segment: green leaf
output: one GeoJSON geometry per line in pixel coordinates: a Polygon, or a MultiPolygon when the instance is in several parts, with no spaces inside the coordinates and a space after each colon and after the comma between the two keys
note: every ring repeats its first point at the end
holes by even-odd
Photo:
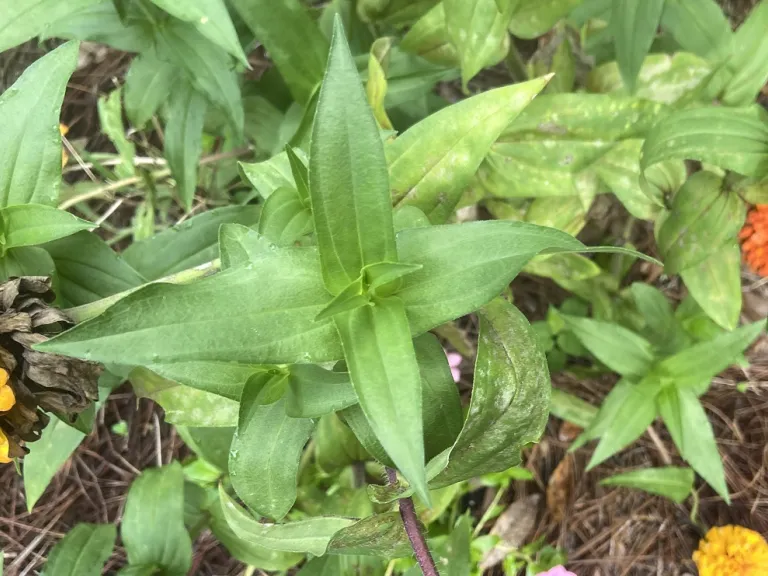
{"type": "Polygon", "coordinates": [[[642,490],[649,493],[663,496],[678,504],[682,504],[693,490],[694,476],[693,470],[687,468],[669,467],[661,468],[646,468],[614,475],[600,481],[600,485],[607,486],[620,486],[642,490]]]}
{"type": "Polygon", "coordinates": [[[227,550],[233,557],[258,569],[273,571],[284,571],[299,563],[304,557],[300,554],[274,551],[238,536],[229,526],[225,517],[219,498],[207,509],[210,514],[209,521],[209,528],[216,538],[227,550]]]}
{"type": "Polygon", "coordinates": [[[560,19],[564,18],[577,6],[581,4],[582,0],[518,0],[509,28],[513,35],[526,39],[534,39],[548,32],[560,19]]]}
{"type": "Polygon", "coordinates": [[[192,0],[184,2],[179,2],[172,0],[152,0],[153,3],[180,20],[193,23],[201,34],[234,56],[245,66],[249,66],[247,58],[243,51],[239,41],[237,33],[228,13],[224,0],[192,0]]]}
{"type": "Polygon", "coordinates": [[[151,51],[146,51],[133,59],[126,75],[123,96],[126,115],[135,128],[142,128],[153,117],[163,103],[167,100],[178,80],[179,71],[176,65],[170,62],[161,60],[151,51]]]}
{"type": "Polygon", "coordinates": [[[350,428],[336,415],[336,414],[330,413],[320,418],[313,438],[315,463],[319,470],[324,474],[336,474],[352,464],[364,462],[371,459],[369,455],[350,428]]]}
{"type": "Polygon", "coordinates": [[[732,242],[714,252],[701,262],[680,272],[682,278],[690,294],[709,317],[725,329],[731,330],[737,326],[742,306],[741,277],[741,251],[737,242],[732,242]]]}
{"type": "MultiPolygon", "coordinates": [[[[100,0],[75,0],[64,2],[57,0],[25,0],[3,6],[3,20],[0,26],[0,53],[27,41],[44,32],[46,28],[58,20],[82,9],[91,6],[100,2],[100,0]]],[[[41,101],[48,102],[49,98],[41,98],[41,101]]],[[[3,126],[7,126],[6,122],[2,121],[3,126]]]]}
{"type": "Polygon", "coordinates": [[[135,365],[168,364],[191,361],[215,361],[257,364],[306,363],[332,361],[342,358],[341,344],[331,321],[314,323],[313,319],[330,299],[322,283],[317,252],[313,249],[284,249],[264,254],[249,265],[230,269],[189,285],[152,284],[127,296],[98,317],[40,345],[75,355],[87,355],[94,360],[135,365]],[[258,297],[254,297],[254,286],[258,286],[258,297]]]}
{"type": "Polygon", "coordinates": [[[424,444],[419,370],[402,301],[393,297],[384,299],[374,297],[371,304],[336,316],[334,320],[343,344],[347,366],[362,409],[376,437],[397,467],[414,487],[423,501],[429,501],[424,470],[424,444]]]}
{"type": "Polygon", "coordinates": [[[669,379],[676,387],[696,388],[703,382],[709,383],[715,376],[740,359],[741,355],[760,335],[765,330],[766,324],[765,319],[757,322],[739,327],[731,332],[724,332],[707,341],[693,345],[674,355],[666,358],[659,363],[655,370],[660,375],[669,379]]]}
{"type": "Polygon", "coordinates": [[[163,568],[163,573],[167,576],[185,576],[190,569],[192,558],[192,546],[190,538],[184,526],[184,481],[182,468],[178,461],[161,468],[147,469],[134,481],[129,490],[121,523],[121,538],[127,554],[129,565],[154,565],[163,568]]]}
{"type": "Polygon", "coordinates": [[[350,526],[341,529],[331,538],[328,548],[328,554],[345,554],[378,555],[389,559],[409,556],[413,553],[399,512],[394,511],[370,516],[350,526]]]}
{"type": "Polygon", "coordinates": [[[493,144],[502,132],[546,85],[547,79],[543,78],[492,90],[462,101],[427,117],[396,138],[386,149],[392,194],[396,205],[412,205],[424,211],[435,224],[445,222],[453,211],[459,199],[493,144]]]}
{"type": "Polygon", "coordinates": [[[296,189],[284,187],[276,190],[268,197],[264,205],[259,222],[259,232],[269,241],[278,246],[290,246],[302,237],[312,231],[312,213],[303,203],[296,189]]]}
{"type": "Polygon", "coordinates": [[[3,250],[17,247],[38,245],[74,234],[80,231],[95,227],[92,223],[80,219],[67,212],[49,206],[34,204],[25,204],[21,205],[11,206],[0,209],[0,222],[2,222],[2,232],[4,237],[3,250]]]}
{"type": "Polygon", "coordinates": [[[415,22],[402,39],[400,43],[400,49],[418,56],[432,63],[451,67],[459,65],[459,57],[455,47],[449,39],[446,21],[444,4],[440,2],[415,22]]]}
{"type": "Polygon", "coordinates": [[[640,164],[644,173],[653,165],[664,160],[677,159],[696,160],[759,179],[768,174],[768,113],[758,107],[736,109],[720,107],[702,107],[675,112],[651,130],[644,143],[640,164]]]}
{"type": "MultiPolygon", "coordinates": [[[[76,66],[79,44],[75,42],[69,42],[46,54],[26,69],[19,79],[0,96],[0,123],[3,127],[0,139],[0,207],[18,204],[33,203],[51,205],[57,200],[61,176],[61,138],[59,130],[59,114],[67,83],[76,66]]],[[[27,1],[3,10],[12,10],[5,22],[13,22],[22,17],[26,20],[31,3],[27,1]]],[[[51,2],[44,2],[48,10],[56,11],[51,2]]]]}
{"type": "Polygon", "coordinates": [[[656,399],[660,391],[660,386],[657,381],[650,379],[644,379],[638,384],[629,384],[627,399],[618,408],[600,436],[600,441],[589,462],[587,470],[594,468],[630,444],[644,433],[647,428],[651,425],[657,416],[656,399]]]}
{"type": "Polygon", "coordinates": [[[164,409],[166,421],[177,425],[193,427],[234,427],[237,421],[239,403],[223,396],[210,393],[194,388],[188,387],[162,377],[146,368],[135,368],[131,373],[129,378],[135,393],[139,397],[150,398],[164,409]]]}
{"type": "MultiPolygon", "coordinates": [[[[67,7],[68,12],[40,30],[40,39],[59,38],[94,42],[108,45],[119,50],[130,52],[141,52],[153,42],[152,31],[146,20],[138,15],[134,4],[128,8],[129,21],[123,23],[112,0],[81,0],[77,2],[57,3],[56,8],[67,7]]],[[[46,8],[46,19],[50,18],[50,1],[38,3],[36,8],[46,8]]]]}
{"type": "Polygon", "coordinates": [[[285,401],[281,399],[265,405],[265,395],[277,381],[287,376],[264,373],[252,377],[244,388],[237,431],[233,439],[229,461],[229,469],[233,488],[247,506],[262,515],[279,520],[289,512],[296,499],[297,475],[301,453],[316,424],[311,419],[287,417],[285,409],[285,401]]]}
{"type": "Polygon", "coordinates": [[[384,150],[377,125],[369,107],[340,23],[336,20],[327,73],[321,89],[312,135],[309,170],[313,218],[326,287],[334,296],[359,277],[363,266],[384,261],[396,262],[397,258],[384,150]]]}
{"type": "Polygon", "coordinates": [[[724,469],[710,422],[695,393],[688,388],[671,386],[664,389],[657,399],[658,409],[676,446],[687,463],[712,486],[719,495],[728,503],[730,502],[724,469]]]}
{"type": "Polygon", "coordinates": [[[340,530],[355,523],[352,519],[336,517],[318,517],[281,524],[268,524],[259,522],[234,502],[220,485],[219,492],[224,516],[233,532],[241,538],[249,542],[274,550],[286,552],[309,553],[318,556],[325,554],[332,537],[340,530]]]}
{"type": "Polygon", "coordinates": [[[79,523],[67,533],[65,537],[56,544],[50,552],[42,573],[45,576],[101,576],[104,565],[111,555],[117,534],[115,526],[110,524],[93,524],[79,523]]]}
{"type": "Polygon", "coordinates": [[[285,413],[292,418],[315,418],[341,410],[357,403],[357,396],[349,378],[349,373],[326,370],[316,365],[309,364],[303,365],[297,364],[290,367],[289,387],[286,392],[285,401],[285,413]]]}
{"type": "Polygon", "coordinates": [[[172,91],[169,103],[165,135],[164,154],[177,185],[177,192],[185,209],[190,211],[198,181],[198,165],[202,152],[203,127],[207,105],[206,99],[188,83],[183,83],[172,91]]]}
{"type": "Polygon", "coordinates": [[[368,76],[366,84],[366,96],[378,125],[384,130],[392,130],[393,127],[385,109],[385,98],[387,90],[387,80],[386,75],[393,38],[383,37],[375,40],[371,47],[368,63],[368,76]]]}
{"type": "Polygon", "coordinates": [[[424,433],[425,453],[427,461],[453,445],[462,430],[463,418],[462,408],[457,386],[453,379],[445,353],[437,337],[430,333],[426,333],[413,340],[421,377],[422,403],[422,416],[424,433]]]}
{"type": "Polygon", "coordinates": [[[31,512],[35,504],[43,494],[46,488],[57,472],[64,464],[87,435],[69,426],[54,416],[48,426],[43,430],[41,438],[37,441],[28,444],[29,452],[24,458],[23,475],[27,509],[31,512]]]}
{"type": "Polygon", "coordinates": [[[715,0],[701,0],[694,2],[687,0],[666,0],[661,20],[662,28],[670,32],[678,44],[685,50],[713,60],[726,55],[730,51],[732,39],[731,27],[720,6],[715,0]]]}
{"type": "Polygon", "coordinates": [[[226,52],[203,37],[193,24],[177,21],[169,22],[161,28],[156,36],[158,57],[175,65],[180,72],[195,89],[206,95],[210,102],[224,113],[235,134],[242,135],[244,128],[244,118],[243,105],[237,75],[233,69],[230,58],[226,52]]]}
{"type": "Polygon", "coordinates": [[[724,185],[723,178],[711,172],[704,170],[691,175],[675,196],[672,205],[670,214],[664,220],[656,235],[658,248],[664,259],[666,273],[672,274],[699,265],[715,252],[734,241],[744,222],[746,214],[746,206],[736,193],[728,191],[724,185]]]}
{"type": "Polygon", "coordinates": [[[79,306],[137,287],[147,281],[130,266],[102,240],[94,233],[82,231],[49,243],[43,246],[53,259],[55,264],[58,283],[58,295],[71,306],[79,306]]]}
{"type": "Polygon", "coordinates": [[[543,432],[549,413],[551,387],[545,356],[538,347],[536,334],[520,311],[501,298],[497,298],[480,311],[481,328],[472,397],[468,414],[460,435],[450,452],[447,466],[430,484],[434,489],[489,473],[502,471],[521,463],[521,450],[527,443],[537,441],[543,432]]]}
{"type": "Polygon", "coordinates": [[[590,426],[597,415],[598,409],[591,404],[577,397],[556,388],[552,388],[551,395],[550,413],[555,416],[585,429],[590,426]]]}
{"type": "MultiPolygon", "coordinates": [[[[688,52],[680,52],[673,54],[651,54],[645,57],[636,79],[634,95],[639,98],[670,104],[675,102],[687,93],[699,86],[712,70],[711,65],[704,59],[688,52]]],[[[625,86],[616,62],[609,62],[594,69],[587,78],[587,87],[590,92],[609,92],[622,97],[629,96],[629,92],[625,86]]]]}
{"type": "Polygon", "coordinates": [[[572,452],[583,446],[591,440],[598,438],[606,432],[616,419],[616,415],[620,409],[633,395],[636,384],[623,377],[613,388],[605,398],[602,403],[596,415],[593,417],[584,431],[572,444],[569,451],[572,452]]]}
{"type": "Polygon", "coordinates": [[[269,241],[255,230],[243,225],[231,223],[232,224],[222,224],[219,229],[219,247],[222,269],[225,270],[234,267],[246,265],[266,252],[275,249],[275,245],[269,241]]]}
{"type": "Polygon", "coordinates": [[[528,260],[540,252],[577,251],[584,248],[582,244],[569,235],[559,231],[519,222],[495,221],[484,221],[455,225],[405,229],[398,234],[398,250],[401,262],[422,264],[423,268],[405,277],[397,296],[405,303],[412,334],[419,334],[478,309],[503,291],[528,260]]]}
{"type": "Polygon", "coordinates": [[[235,428],[220,427],[208,428],[176,426],[176,430],[187,446],[199,457],[222,471],[227,470],[229,452],[235,428]]]}
{"type": "Polygon", "coordinates": [[[115,169],[116,174],[121,178],[128,178],[135,174],[134,160],[136,152],[134,144],[127,138],[122,120],[121,89],[119,88],[107,95],[100,97],[98,101],[98,112],[102,132],[106,135],[115,147],[120,157],[121,162],[115,169]]]}
{"type": "Polygon", "coordinates": [[[149,280],[155,280],[213,260],[218,256],[218,233],[220,225],[227,223],[236,223],[246,225],[254,225],[259,219],[259,206],[230,206],[212,210],[188,219],[182,224],[164,231],[146,240],[134,243],[122,253],[125,261],[149,280]]]}
{"type": "Polygon", "coordinates": [[[26,276],[49,276],[53,275],[55,269],[53,261],[46,251],[41,248],[35,247],[22,247],[8,250],[4,256],[0,260],[0,281],[4,281],[13,277],[26,276]]]}
{"type": "Polygon", "coordinates": [[[768,40],[765,33],[768,23],[768,4],[761,1],[750,13],[746,21],[740,26],[733,39],[733,50],[725,67],[730,77],[721,98],[724,104],[730,106],[747,106],[754,102],[756,96],[768,80],[768,67],[765,62],[768,57],[768,40]]]}
{"type": "MultiPolygon", "coordinates": [[[[292,188],[297,186],[294,180],[290,161],[286,152],[281,152],[268,160],[254,163],[238,163],[243,179],[251,184],[262,198],[266,200],[275,190],[285,187],[292,188]]],[[[303,155],[300,149],[293,150],[301,159],[303,155]]]]}
{"type": "Polygon", "coordinates": [[[675,352],[685,347],[688,340],[681,324],[675,317],[671,304],[664,294],[657,289],[647,284],[640,282],[636,282],[631,285],[631,293],[638,310],[642,316],[645,323],[645,329],[649,339],[657,348],[666,353],[675,352]]]}
{"type": "Polygon", "coordinates": [[[647,340],[620,325],[567,315],[561,315],[567,327],[595,357],[611,369],[625,376],[643,377],[648,371],[654,360],[653,347],[647,340]]]}
{"type": "Polygon", "coordinates": [[[495,0],[444,0],[447,33],[459,55],[462,73],[462,85],[466,92],[468,81],[484,68],[496,64],[507,55],[510,41],[507,29],[513,13],[509,4],[504,11],[500,11],[495,0]]]}
{"type": "Polygon", "coordinates": [[[232,4],[257,39],[264,44],[281,75],[285,80],[295,100],[301,104],[307,103],[316,87],[323,78],[328,50],[328,42],[299,0],[282,0],[278,3],[267,0],[233,0],[232,4]]]}
{"type": "Polygon", "coordinates": [[[309,171],[307,166],[303,159],[304,155],[300,149],[295,149],[291,146],[287,145],[285,151],[287,155],[296,189],[301,200],[308,207],[310,202],[309,181],[309,171]]]}
{"type": "Polygon", "coordinates": [[[613,0],[610,25],[613,31],[617,63],[621,71],[624,82],[631,94],[635,91],[636,78],[645,58],[655,38],[666,0],[613,0]]]}

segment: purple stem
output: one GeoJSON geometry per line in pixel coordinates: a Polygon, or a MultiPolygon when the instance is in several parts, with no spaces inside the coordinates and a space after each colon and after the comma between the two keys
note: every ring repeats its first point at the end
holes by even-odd
{"type": "MultiPolygon", "coordinates": [[[[440,576],[434,561],[429,550],[423,534],[420,529],[412,498],[408,497],[399,499],[399,507],[400,515],[404,525],[406,533],[409,539],[417,561],[421,569],[424,576],[440,576]]],[[[394,469],[387,467],[386,470],[389,483],[394,485],[397,481],[397,473],[394,469]]]]}

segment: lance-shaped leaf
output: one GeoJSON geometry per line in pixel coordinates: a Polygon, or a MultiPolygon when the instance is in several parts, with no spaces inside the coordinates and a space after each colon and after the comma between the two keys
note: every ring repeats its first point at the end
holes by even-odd
{"type": "Polygon", "coordinates": [[[241,401],[238,427],[230,449],[229,470],[233,487],[244,503],[261,515],[280,520],[289,512],[296,499],[297,475],[301,453],[315,426],[315,421],[305,418],[292,418],[286,415],[285,402],[282,398],[272,403],[266,403],[272,387],[286,383],[287,376],[283,374],[260,373],[251,378],[244,389],[241,401]]]}
{"type": "Polygon", "coordinates": [[[146,51],[133,59],[126,75],[123,96],[126,115],[135,128],[143,128],[166,100],[174,87],[179,75],[179,70],[173,63],[158,59],[153,51],[146,51]]]}
{"type": "Polygon", "coordinates": [[[647,334],[651,342],[663,353],[672,353],[682,349],[691,341],[686,334],[681,323],[675,316],[671,304],[665,295],[656,288],[641,282],[636,282],[631,285],[631,292],[636,305],[645,322],[645,328],[642,334],[647,334]]]}
{"type": "Polygon", "coordinates": [[[233,69],[229,55],[222,49],[205,39],[191,23],[174,20],[161,27],[156,37],[158,57],[174,64],[191,84],[225,114],[235,134],[242,134],[244,127],[244,115],[242,99],[236,73],[233,69]]]}
{"type": "Polygon", "coordinates": [[[47,576],[98,576],[102,574],[103,567],[112,552],[116,537],[116,526],[109,524],[104,525],[80,523],[70,530],[64,538],[56,544],[49,554],[42,575],[47,576]]]}
{"type": "Polygon", "coordinates": [[[512,15],[512,7],[510,2],[501,11],[495,0],[444,0],[447,33],[458,53],[461,64],[463,89],[467,90],[467,82],[485,67],[496,64],[506,56],[510,41],[507,29],[512,15]]]}
{"type": "Polygon", "coordinates": [[[389,130],[394,129],[388,116],[385,108],[385,100],[387,89],[387,80],[386,76],[389,60],[389,56],[392,45],[392,38],[384,37],[376,39],[371,47],[368,63],[368,77],[366,85],[366,92],[368,100],[378,124],[382,129],[389,130]]]}
{"type": "Polygon", "coordinates": [[[122,119],[122,101],[121,96],[122,90],[118,88],[107,95],[100,97],[98,101],[98,112],[101,130],[109,139],[115,147],[120,157],[120,163],[115,168],[115,172],[119,178],[127,178],[135,175],[134,157],[136,152],[135,145],[127,138],[122,119]]]}
{"type": "Polygon", "coordinates": [[[301,104],[307,103],[316,87],[322,79],[326,61],[328,43],[318,27],[299,0],[282,0],[276,3],[271,0],[234,0],[232,4],[242,19],[260,42],[264,44],[281,75],[285,80],[295,100],[301,104]]]}
{"type": "Polygon", "coordinates": [[[404,302],[413,334],[419,334],[480,308],[500,293],[534,255],[544,251],[578,251],[586,248],[571,236],[560,231],[519,222],[505,221],[484,221],[463,224],[406,229],[398,233],[398,249],[401,262],[422,264],[423,268],[403,278],[403,285],[397,295],[404,302]]]}
{"type": "Polygon", "coordinates": [[[345,468],[353,464],[368,461],[370,457],[351,429],[335,414],[325,414],[319,421],[313,437],[314,443],[314,460],[319,470],[328,475],[339,473],[345,468]]]}
{"type": "Polygon", "coordinates": [[[38,245],[74,234],[74,233],[94,227],[92,223],[82,220],[67,212],[49,206],[34,204],[26,204],[7,207],[0,209],[0,220],[2,228],[3,240],[2,245],[4,250],[16,247],[38,245]]]}
{"type": "Polygon", "coordinates": [[[137,397],[149,398],[162,407],[165,413],[164,417],[167,422],[180,426],[199,427],[234,427],[238,419],[238,402],[221,395],[210,393],[203,390],[185,386],[161,376],[154,372],[139,366],[130,373],[129,379],[137,397]]]}
{"type": "Polygon", "coordinates": [[[704,107],[678,111],[657,124],[648,135],[644,143],[641,159],[641,168],[644,173],[653,165],[672,158],[694,160],[715,165],[721,168],[756,178],[761,178],[768,174],[768,114],[762,108],[755,106],[747,108],[704,107]]]}
{"type": "Polygon", "coordinates": [[[221,225],[227,223],[235,223],[248,226],[255,224],[259,218],[260,210],[259,206],[230,206],[212,210],[193,217],[179,225],[168,229],[145,240],[134,243],[122,253],[125,261],[149,280],[155,280],[213,260],[218,256],[218,232],[221,225]]]}
{"type": "Polygon", "coordinates": [[[137,287],[147,281],[132,268],[102,240],[94,233],[82,231],[47,244],[43,247],[51,256],[55,264],[58,282],[58,294],[69,306],[79,306],[137,287]]]}
{"type": "Polygon", "coordinates": [[[429,485],[435,489],[474,477],[507,469],[520,463],[520,453],[525,444],[537,441],[544,429],[549,413],[551,387],[546,359],[539,348],[536,334],[520,311],[505,300],[497,298],[480,311],[481,324],[474,384],[468,415],[458,439],[451,449],[447,466],[429,485]]]}
{"type": "MultiPolygon", "coordinates": [[[[98,3],[102,0],[73,0],[66,2],[61,2],[57,0],[50,0],[32,1],[27,0],[15,3],[9,3],[3,6],[3,19],[0,25],[0,53],[33,38],[38,35],[45,32],[46,28],[57,21],[83,9],[98,3]]],[[[46,98],[40,101],[48,102],[46,98]]]]}
{"type": "Polygon", "coordinates": [[[459,57],[455,47],[450,41],[447,30],[444,4],[440,2],[416,22],[403,37],[400,43],[400,48],[404,51],[417,55],[435,64],[453,67],[458,66],[459,57]]]}
{"type": "Polygon", "coordinates": [[[399,512],[394,511],[370,516],[350,526],[343,528],[331,538],[328,548],[328,554],[345,554],[376,555],[391,558],[410,556],[412,552],[408,538],[399,512]]]}
{"type": "Polygon", "coordinates": [[[711,379],[731,365],[737,363],[743,353],[758,337],[765,330],[766,324],[765,319],[757,322],[740,327],[730,332],[724,332],[707,341],[693,345],[678,353],[662,360],[655,369],[657,373],[673,382],[677,387],[696,388],[703,381],[708,383],[711,379]]]}
{"type": "Polygon", "coordinates": [[[572,316],[566,315],[560,315],[566,326],[592,354],[608,367],[625,376],[642,377],[649,371],[654,360],[653,347],[648,341],[635,333],[617,324],[572,316]]]}
{"type": "Polygon", "coordinates": [[[335,316],[334,320],[343,344],[348,370],[362,409],[376,437],[396,466],[410,482],[424,501],[429,502],[424,466],[424,449],[420,376],[404,306],[397,297],[385,298],[372,298],[372,304],[335,316]]]}
{"type": "Polygon", "coordinates": [[[701,262],[680,272],[681,277],[690,294],[709,317],[725,329],[731,330],[737,326],[742,306],[741,275],[741,251],[737,241],[733,241],[714,252],[701,262]]]}
{"type": "Polygon", "coordinates": [[[547,77],[492,90],[462,101],[427,117],[396,138],[386,149],[393,199],[397,205],[413,205],[427,214],[433,223],[442,223],[446,221],[492,145],[502,132],[546,85],[547,77]]]}
{"type": "Polygon", "coordinates": [[[658,409],[676,446],[687,463],[728,503],[730,502],[723,464],[719,453],[711,424],[694,391],[684,387],[671,386],[664,389],[657,399],[658,409]]]}
{"type": "Polygon", "coordinates": [[[312,135],[309,172],[312,210],[326,288],[334,295],[338,294],[359,277],[363,267],[369,264],[397,261],[388,178],[383,146],[377,125],[366,99],[354,61],[348,47],[340,21],[337,16],[326,76],[321,89],[312,135]]]}
{"type": "MultiPolygon", "coordinates": [[[[16,204],[35,203],[49,205],[56,203],[61,177],[61,136],[59,130],[59,115],[66,85],[77,63],[79,43],[70,41],[42,57],[24,71],[20,78],[0,96],[0,124],[3,128],[0,135],[0,207],[16,204]]],[[[9,16],[14,21],[13,13],[5,13],[8,7],[3,7],[4,17],[9,16]]],[[[16,6],[27,5],[19,2],[16,6]]]]}
{"type": "MultiPolygon", "coordinates": [[[[284,187],[298,187],[298,183],[295,183],[290,159],[286,152],[281,152],[268,160],[252,163],[239,163],[239,168],[243,179],[250,183],[258,194],[265,200],[278,189],[284,187]]],[[[301,159],[303,155],[300,149],[294,149],[295,154],[301,159]]]]}
{"type": "Polygon", "coordinates": [[[133,293],[117,303],[100,316],[66,333],[67,341],[51,339],[43,345],[67,354],[105,362],[139,365],[193,361],[221,361],[248,364],[267,364],[332,361],[342,358],[341,346],[332,322],[314,322],[314,318],[328,302],[330,298],[322,283],[317,252],[313,249],[286,249],[261,255],[249,265],[230,269],[189,285],[152,284],[133,293]],[[258,285],[258,298],[253,292],[258,285]]]}
{"type": "Polygon", "coordinates": [[[728,54],[730,50],[733,36],[730,25],[719,4],[714,0],[700,0],[693,2],[686,0],[666,0],[661,21],[662,28],[670,32],[678,44],[685,50],[715,60],[728,54]]]}
{"type": "Polygon", "coordinates": [[[310,364],[302,365],[297,364],[290,368],[289,384],[285,398],[285,410],[287,415],[293,418],[314,418],[342,410],[357,403],[357,396],[350,381],[348,373],[326,370],[319,366],[310,364]]]}
{"type": "Polygon", "coordinates": [[[186,210],[190,210],[197,185],[198,173],[198,165],[202,151],[203,125],[208,104],[204,96],[189,83],[183,82],[172,91],[169,103],[167,124],[166,124],[164,153],[177,185],[177,192],[186,210]]]}
{"type": "Polygon", "coordinates": [[[274,249],[275,245],[256,231],[240,224],[229,223],[221,225],[219,229],[219,247],[222,270],[238,266],[246,265],[266,252],[274,249]]]}
{"type": "Polygon", "coordinates": [[[582,0],[519,0],[511,4],[518,4],[513,13],[513,17],[510,23],[510,31],[517,37],[528,39],[533,39],[546,33],[561,19],[566,17],[574,8],[581,4],[582,0]]]}
{"type": "Polygon", "coordinates": [[[168,364],[155,364],[148,366],[152,371],[164,378],[195,389],[227,398],[236,402],[240,400],[245,383],[254,373],[268,369],[262,366],[250,364],[240,364],[232,362],[198,361],[191,361],[168,364]]]}
{"type": "Polygon", "coordinates": [[[637,75],[656,35],[664,6],[666,0],[614,0],[611,15],[611,26],[613,30],[616,58],[625,84],[631,93],[634,92],[637,75]]]}
{"type": "Polygon", "coordinates": [[[295,188],[281,187],[271,194],[265,203],[259,221],[259,232],[269,241],[278,246],[290,246],[300,238],[312,231],[312,213],[304,204],[295,188]]]}
{"type": "Polygon", "coordinates": [[[727,72],[729,79],[721,98],[724,104],[731,106],[746,106],[752,103],[768,79],[768,38],[765,32],[768,25],[768,4],[761,2],[754,8],[745,22],[740,26],[733,39],[733,51],[726,65],[727,72]]]}
{"type": "Polygon", "coordinates": [[[670,214],[664,220],[657,234],[657,245],[663,257],[666,271],[673,274],[698,265],[727,244],[732,243],[743,225],[746,214],[746,205],[737,194],[726,189],[722,178],[712,172],[704,170],[691,175],[675,196],[670,214]]]}
{"type": "Polygon", "coordinates": [[[573,395],[558,389],[553,388],[551,392],[551,398],[550,413],[555,416],[583,428],[587,428],[595,418],[599,410],[591,404],[573,395]]]}
{"type": "Polygon", "coordinates": [[[694,472],[690,468],[668,467],[661,468],[646,468],[614,475],[600,481],[600,485],[607,486],[620,486],[642,490],[649,493],[663,496],[678,504],[682,503],[690,494],[693,488],[694,478],[694,472]]]}
{"type": "Polygon", "coordinates": [[[289,522],[282,524],[268,524],[262,523],[250,515],[238,505],[234,501],[220,485],[219,492],[222,506],[223,514],[233,532],[241,538],[269,549],[286,552],[309,553],[318,556],[325,554],[329,543],[335,534],[342,529],[355,523],[354,519],[335,517],[316,517],[305,520],[289,522]]]}
{"type": "Polygon", "coordinates": [[[173,0],[151,0],[154,4],[181,20],[193,23],[198,30],[207,38],[240,60],[244,65],[248,66],[248,62],[239,42],[236,30],[230,18],[225,2],[221,0],[196,0],[185,2],[177,2],[173,0]]]}
{"type": "Polygon", "coordinates": [[[184,480],[182,468],[178,461],[166,467],[145,470],[133,483],[129,491],[121,524],[121,536],[130,564],[161,567],[167,576],[183,576],[190,569],[192,557],[192,547],[189,535],[184,527],[184,480]]]}

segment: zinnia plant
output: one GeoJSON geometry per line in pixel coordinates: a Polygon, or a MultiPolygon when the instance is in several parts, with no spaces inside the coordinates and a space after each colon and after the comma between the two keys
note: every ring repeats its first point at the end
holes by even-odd
{"type": "Polygon", "coordinates": [[[701,541],[698,549],[693,555],[693,559],[699,571],[699,576],[763,576],[768,573],[768,544],[764,538],[755,531],[740,526],[729,525],[711,528],[701,541]]]}

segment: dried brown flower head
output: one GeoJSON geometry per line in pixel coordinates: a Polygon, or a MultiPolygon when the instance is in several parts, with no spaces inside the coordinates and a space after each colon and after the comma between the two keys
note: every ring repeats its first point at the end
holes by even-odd
{"type": "Polygon", "coordinates": [[[63,418],[72,418],[87,408],[98,397],[98,379],[101,369],[97,364],[33,350],[33,346],[44,341],[61,331],[73,322],[61,311],[49,305],[55,298],[49,277],[21,277],[0,284],[0,385],[0,462],[24,455],[22,443],[36,441],[50,418],[42,411],[54,412],[63,418]]]}

